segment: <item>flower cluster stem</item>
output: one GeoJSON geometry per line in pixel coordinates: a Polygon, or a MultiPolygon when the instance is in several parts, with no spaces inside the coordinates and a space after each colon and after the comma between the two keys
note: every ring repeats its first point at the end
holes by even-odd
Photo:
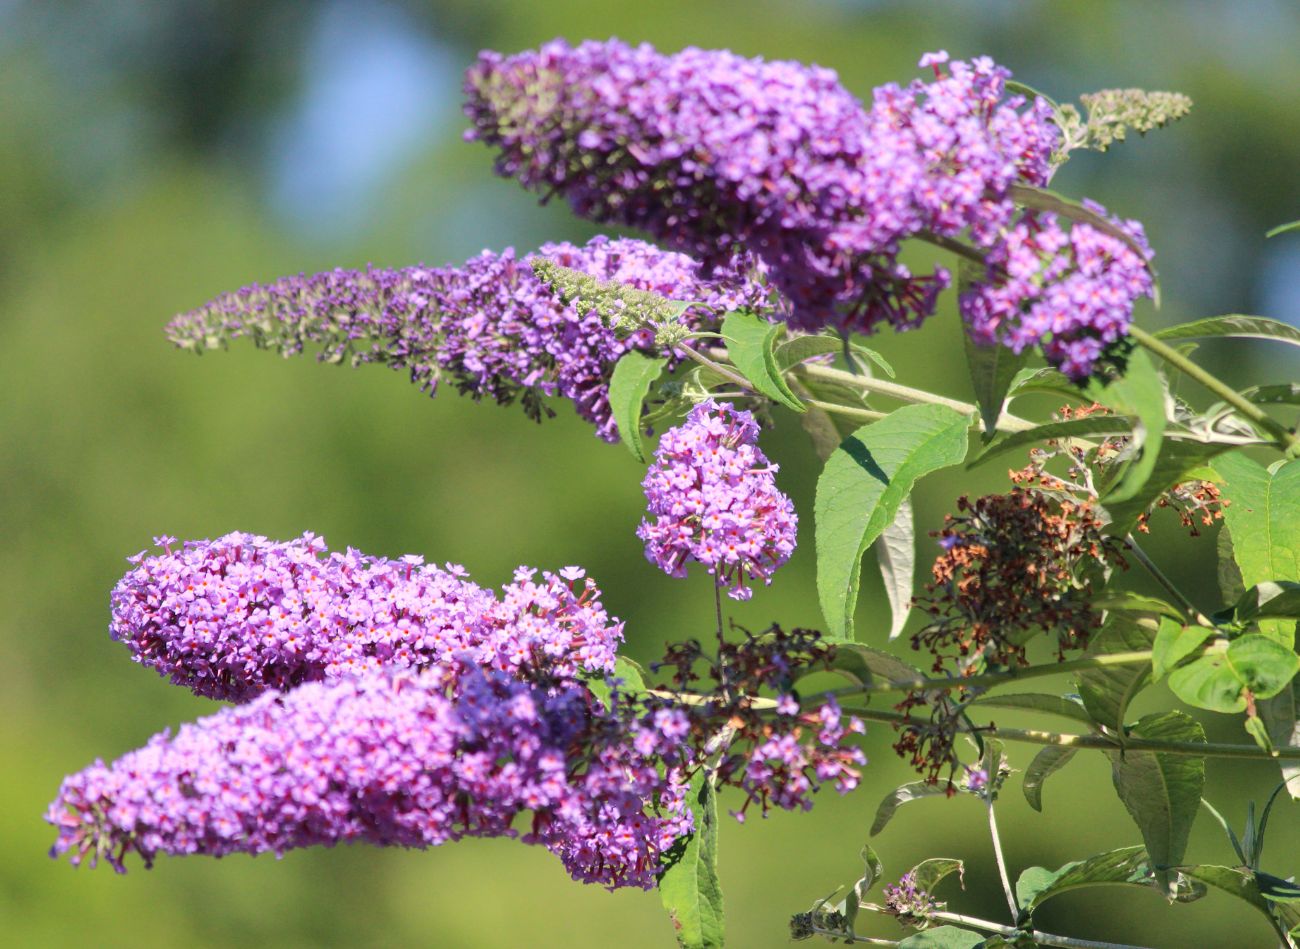
{"type": "Polygon", "coordinates": [[[988,793],[986,799],[989,828],[995,859],[1010,913],[1013,921],[1019,918],[1020,909],[1009,876],[996,820],[993,795],[988,793]]]}

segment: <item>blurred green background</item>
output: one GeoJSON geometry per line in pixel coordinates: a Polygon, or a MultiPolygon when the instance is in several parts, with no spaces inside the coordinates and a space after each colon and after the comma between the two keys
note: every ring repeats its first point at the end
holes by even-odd
{"type": "MultiPolygon", "coordinates": [[[[628,629],[630,654],[651,660],[665,641],[708,631],[712,600],[706,580],[670,581],[649,567],[632,532],[641,514],[640,469],[624,449],[599,442],[569,412],[538,428],[514,410],[419,395],[401,375],[373,367],[356,373],[240,348],[201,359],[171,351],[160,329],[171,315],[248,282],[339,265],[441,263],[493,248],[589,235],[558,203],[542,209],[513,183],[494,179],[487,150],[460,142],[459,74],[481,47],[515,51],[560,35],[716,47],[830,65],[864,99],[875,84],[910,78],[921,52],[988,53],[1060,100],[1107,85],[1178,89],[1197,100],[1192,117],[1169,130],[1069,164],[1055,185],[1145,221],[1162,272],[1165,306],[1149,325],[1237,310],[1300,321],[1300,240],[1262,238],[1267,227],[1300,216],[1300,8],[1290,0],[1207,3],[1054,2],[633,2],[452,0],[437,3],[119,0],[0,3],[0,596],[0,942],[7,946],[664,946],[673,940],[656,895],[577,886],[549,854],[507,841],[470,841],[423,853],[344,848],[258,858],[162,860],[153,871],[73,870],[44,856],[54,836],[41,817],[63,774],[140,745],[153,733],[213,708],[133,664],[106,635],[108,590],[154,533],[208,538],[237,528],[285,539],[311,528],[335,546],[464,562],[481,583],[503,583],[515,565],[587,565],[628,629]]],[[[783,945],[788,917],[861,872],[857,856],[879,796],[910,774],[891,754],[888,728],[871,729],[864,787],[844,799],[825,792],[813,812],[723,825],[721,867],[735,947],[783,945]]],[[[1112,889],[1062,898],[1041,915],[1046,930],[1155,946],[1271,946],[1263,920],[1221,896],[1170,909],[1152,893],[1112,889]]],[[[1001,806],[1005,845],[1014,868],[1059,863],[1139,840],[1111,787],[1101,757],[1078,760],[1047,787],[1045,815],[1028,809],[1013,778],[1001,806]]],[[[952,908],[1000,919],[1005,914],[977,802],[939,799],[909,805],[874,843],[894,876],[928,855],[966,859],[966,889],[949,892],[952,908]]],[[[794,419],[786,414],[765,442],[805,517],[800,550],[773,587],[732,613],[744,624],[817,624],[809,514],[816,466],[794,419]]],[[[955,314],[944,310],[922,332],[876,340],[906,381],[966,396],[955,314]]],[[[1173,528],[1152,549],[1206,607],[1214,605],[1212,536],[1191,543],[1173,528]]],[[[1251,342],[1203,348],[1210,365],[1240,382],[1295,379],[1295,364],[1251,342]]],[[[1271,767],[1211,760],[1208,795],[1240,822],[1244,796],[1264,797],[1276,779],[1271,767]]],[[[934,529],[957,495],[1004,488],[998,467],[930,479],[917,497],[921,529],[934,529]]],[[[1285,803],[1273,821],[1268,869],[1283,877],[1296,871],[1300,809],[1285,803]]],[[[861,635],[882,636],[884,596],[868,574],[859,619],[861,635]]],[[[1190,859],[1233,863],[1216,829],[1199,821],[1190,859]]],[[[1211,721],[1212,739],[1244,740],[1236,724],[1211,721]]],[[[897,925],[882,919],[862,931],[899,938],[897,925]]]]}

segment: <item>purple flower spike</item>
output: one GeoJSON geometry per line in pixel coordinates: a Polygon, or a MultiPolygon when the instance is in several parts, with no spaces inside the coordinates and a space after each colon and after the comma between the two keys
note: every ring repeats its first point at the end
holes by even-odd
{"type": "MultiPolygon", "coordinates": [[[[285,278],[265,286],[251,285],[174,319],[168,326],[168,337],[179,347],[201,351],[224,345],[231,339],[248,336],[258,345],[293,356],[316,344],[323,362],[380,363],[409,372],[412,380],[432,395],[444,380],[477,400],[485,397],[502,404],[520,401],[532,419],[551,413],[544,400],[556,396],[571,400],[579,416],[595,425],[599,436],[611,442],[619,438],[608,407],[608,382],[617,359],[630,348],[660,354],[649,332],[619,340],[595,313],[580,313],[565,305],[531,272],[530,255],[518,260],[510,250],[500,254],[486,252],[459,267],[345,270],[285,278]]],[[[681,317],[691,329],[713,328],[726,310],[762,306],[769,293],[744,257],[704,278],[696,261],[636,240],[596,237],[581,248],[565,243],[543,245],[536,254],[590,275],[694,303],[681,317]]]]}
{"type": "Polygon", "coordinates": [[[770,584],[772,573],[787,560],[795,548],[797,519],[791,500],[775,486],[776,468],[756,445],[758,427],[751,413],[709,400],[696,406],[681,425],[664,433],[643,483],[651,517],[642,521],[637,533],[646,545],[646,557],[672,577],[685,577],[688,560],[701,562],[733,599],[748,599],[753,593],[747,581],[757,579],[770,584]]]}
{"type": "Polygon", "coordinates": [[[791,62],[746,59],[730,52],[689,48],[671,56],[612,40],[570,46],[559,40],[510,57],[486,51],[465,76],[469,137],[497,150],[497,171],[548,197],[561,193],[580,217],[639,228],[707,263],[725,262],[738,244],[765,262],[775,285],[795,307],[789,321],[800,329],[840,328],[867,333],[882,323],[908,329],[929,314],[950,276],[944,271],[917,278],[896,260],[900,241],[924,230],[951,237],[969,228],[978,243],[990,242],[1015,213],[1007,189],[1018,180],[1044,185],[1057,135],[1048,103],[1004,96],[1007,71],[986,58],[950,63],[947,77],[939,71],[945,57],[927,58],[936,80],[880,88],[869,111],[840,84],[833,70],[791,62]]]}
{"type": "Polygon", "coordinates": [[[662,852],[692,825],[682,782],[624,744],[602,739],[612,718],[582,686],[573,683],[545,690],[470,666],[456,676],[440,670],[375,674],[336,682],[307,684],[283,696],[271,694],[181,727],[173,738],[164,733],[108,766],[99,761],[65,780],[46,817],[59,833],[51,855],[70,854],[73,864],[104,859],[121,872],[127,853],[137,852],[149,866],[158,854],[282,853],[295,848],[353,842],[423,848],[471,836],[514,836],[558,854],[573,878],[609,886],[653,887],[662,852]],[[532,813],[528,831],[513,829],[518,818],[532,813]]]}
{"type": "Polygon", "coordinates": [[[328,553],[322,540],[309,534],[287,543],[247,534],[233,533],[212,541],[189,541],[177,552],[131,559],[137,565],[120,580],[112,594],[111,636],[129,646],[135,660],[201,695],[239,702],[271,690],[284,691],[305,682],[326,680],[391,668],[448,666],[465,660],[518,677],[539,669],[557,677],[612,670],[624,627],[605,613],[595,581],[569,572],[568,578],[525,570],[497,596],[464,578],[462,568],[425,566],[417,555],[390,561],[354,551],[328,553]]]}
{"type": "MultiPolygon", "coordinates": [[[[1126,338],[1136,299],[1154,295],[1154,284],[1147,264],[1153,255],[1138,221],[1115,222],[1142,251],[1118,237],[1081,222],[1065,230],[1054,213],[1026,212],[1015,226],[1009,229],[990,251],[988,278],[960,296],[960,309],[974,339],[987,345],[1002,344],[1017,352],[1038,345],[1049,362],[1076,382],[1093,375],[1102,359],[1126,338]]],[[[1105,215],[1101,207],[1088,201],[1089,210],[1105,215]]]]}

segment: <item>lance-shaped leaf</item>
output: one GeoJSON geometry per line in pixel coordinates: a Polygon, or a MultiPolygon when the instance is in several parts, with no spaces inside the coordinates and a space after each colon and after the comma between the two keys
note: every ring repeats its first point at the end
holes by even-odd
{"type": "Polygon", "coordinates": [[[1254,386],[1241,390],[1241,395],[1251,402],[1259,404],[1300,404],[1300,383],[1284,383],[1254,386]]]}
{"type": "Polygon", "coordinates": [[[924,929],[907,937],[897,943],[898,949],[974,949],[986,945],[986,940],[983,934],[947,925],[924,929]]]}
{"type": "Polygon", "coordinates": [[[668,856],[668,863],[658,882],[661,900],[672,921],[678,944],[685,949],[721,949],[724,945],[724,922],[722,893],[717,874],[717,814],[715,792],[707,776],[701,770],[692,781],[689,792],[695,827],[692,833],[678,842],[668,856]]]}
{"type": "Polygon", "coordinates": [[[758,392],[797,412],[804,412],[805,408],[784,380],[774,354],[775,343],[784,328],[783,323],[771,323],[748,311],[741,310],[728,313],[723,321],[721,329],[731,361],[758,392]]]}
{"type": "Polygon", "coordinates": [[[1151,871],[1145,848],[1137,845],[1096,855],[1083,860],[1069,863],[1054,871],[1041,867],[1031,867],[1022,872],[1015,885],[1017,901],[1025,913],[1031,914],[1046,901],[1069,891],[1087,887],[1116,884],[1149,886],[1151,882],[1151,871]]]}
{"type": "Polygon", "coordinates": [[[1104,506],[1111,519],[1110,532],[1122,536],[1132,531],[1140,515],[1149,510],[1161,495],[1176,485],[1208,473],[1202,470],[1207,463],[1233,446],[1216,443],[1169,437],[1163,440],[1150,473],[1144,485],[1129,498],[1121,500],[1113,496],[1103,499],[1104,506]]]}
{"type": "MultiPolygon", "coordinates": [[[[1150,681],[1151,663],[1095,666],[1080,672],[1077,679],[1081,698],[1094,722],[1116,732],[1122,731],[1127,707],[1133,697],[1150,681]]],[[[1088,656],[1103,656],[1151,649],[1157,629],[1156,621],[1113,612],[1089,645],[1088,656]]]]}
{"type": "Polygon", "coordinates": [[[916,888],[932,895],[938,884],[953,873],[957,873],[960,878],[964,877],[964,862],[954,858],[929,858],[914,866],[909,872],[916,888]]]}
{"type": "MultiPolygon", "coordinates": [[[[1171,868],[1182,862],[1191,828],[1200,806],[1205,777],[1205,759],[1200,757],[1129,749],[1110,753],[1113,783],[1120,798],[1141,832],[1159,887],[1172,897],[1174,878],[1171,868]]],[[[1131,735],[1148,740],[1205,743],[1202,725],[1179,710],[1143,716],[1132,728],[1131,735]]]]}
{"type": "Polygon", "coordinates": [[[1277,918],[1280,914],[1262,895],[1254,873],[1247,868],[1210,865],[1198,865],[1180,868],[1184,874],[1234,896],[1251,906],[1264,915],[1288,949],[1295,949],[1296,943],[1287,931],[1288,927],[1277,918]]]}
{"type": "Polygon", "coordinates": [[[1014,449],[1024,449],[1048,440],[1087,438],[1094,436],[1126,436],[1132,433],[1133,421],[1122,415],[1092,415],[1086,417],[1048,423],[1023,431],[1012,433],[988,446],[985,450],[969,463],[968,467],[975,466],[1014,449]]]}
{"type": "Polygon", "coordinates": [[[968,418],[949,408],[936,405],[909,405],[898,409],[881,420],[862,427],[840,445],[827,461],[817,486],[815,512],[818,586],[819,598],[828,626],[828,639],[836,641],[851,640],[863,553],[895,519],[899,509],[918,479],[928,473],[959,463],[966,453],[968,418]]]}
{"type": "Polygon", "coordinates": [[[1154,334],[1159,340],[1170,341],[1201,338],[1232,337],[1269,339],[1300,346],[1300,330],[1290,324],[1264,317],[1238,314],[1231,314],[1197,320],[1164,329],[1154,334]]]}
{"type": "Polygon", "coordinates": [[[910,611],[913,589],[916,555],[914,518],[910,499],[905,499],[900,506],[894,520],[882,533],[873,546],[875,552],[891,614],[891,620],[888,638],[892,641],[900,635],[906,623],[910,611]]]}
{"type": "Polygon", "coordinates": [[[1300,220],[1295,220],[1278,225],[1266,232],[1266,238],[1271,238],[1292,231],[1300,230],[1300,220]]]}
{"type": "Polygon", "coordinates": [[[1037,753],[1026,770],[1022,782],[1022,791],[1028,803],[1037,811],[1042,812],[1042,790],[1047,778],[1065,766],[1077,754],[1077,749],[1057,746],[1046,746],[1037,753]]]}
{"type": "MultiPolygon", "coordinates": [[[[1215,460],[1214,467],[1225,480],[1220,489],[1229,502],[1224,511],[1224,520],[1233,538],[1241,540],[1230,549],[1244,588],[1272,581],[1300,581],[1300,459],[1277,463],[1266,469],[1237,451],[1215,460]]],[[[1260,630],[1285,645],[1294,646],[1295,621],[1267,620],[1260,623],[1260,630]]]]}
{"type": "Polygon", "coordinates": [[[1017,205],[1029,209],[1054,213],[1071,220],[1086,224],[1125,243],[1141,258],[1146,259],[1149,251],[1132,235],[1104,215],[1092,210],[1081,203],[1049,190],[1021,183],[1010,186],[1010,196],[1017,205]]]}
{"type": "Polygon", "coordinates": [[[1008,394],[1013,397],[1036,392],[1048,393],[1077,401],[1083,400],[1083,396],[1077,386],[1058,370],[1048,367],[1021,369],[1014,377],[1008,394]]]}
{"type": "MultiPolygon", "coordinates": [[[[1017,353],[1010,348],[995,342],[979,343],[972,338],[968,327],[962,322],[962,335],[967,366],[979,409],[985,438],[992,439],[1012,384],[1028,358],[1028,350],[1017,353]]],[[[984,279],[984,268],[964,260],[959,264],[958,293],[964,293],[971,283],[984,279]]]]}
{"type": "Polygon", "coordinates": [[[878,807],[876,815],[870,830],[870,836],[875,836],[881,832],[893,817],[899,807],[908,802],[930,797],[947,795],[947,783],[911,782],[898,787],[885,796],[878,807]]]}
{"type": "Polygon", "coordinates": [[[1300,619],[1300,583],[1287,580],[1258,583],[1248,589],[1236,603],[1230,613],[1230,618],[1241,623],[1245,623],[1265,619],[1300,619]]]}
{"type": "Polygon", "coordinates": [[[1011,693],[981,696],[967,704],[971,706],[1028,710],[1039,711],[1067,718],[1092,726],[1093,720],[1086,708],[1082,703],[1074,699],[1056,695],[1039,693],[1011,693]]]}
{"type": "Polygon", "coordinates": [[[642,406],[650,387],[660,375],[667,363],[666,359],[659,357],[650,357],[636,350],[630,350],[619,359],[612,374],[609,387],[609,400],[611,412],[622,440],[637,460],[644,463],[646,458],[641,429],[642,406]]]}
{"type": "MultiPolygon", "coordinates": [[[[844,348],[843,340],[836,336],[815,335],[795,337],[779,344],[775,351],[775,358],[779,369],[784,371],[816,356],[842,352],[844,348]]],[[[879,352],[851,341],[850,348],[853,353],[862,355],[869,359],[889,377],[894,378],[896,374],[894,368],[879,352]]]]}
{"type": "Polygon", "coordinates": [[[919,669],[890,654],[859,643],[846,642],[836,644],[831,659],[831,669],[860,685],[867,686],[878,680],[905,688],[910,688],[912,684],[924,680],[925,676],[919,669]]]}
{"type": "Polygon", "coordinates": [[[1141,492],[1156,468],[1166,428],[1169,397],[1164,382],[1145,352],[1139,350],[1131,353],[1123,376],[1104,385],[1090,384],[1085,390],[1089,396],[1120,414],[1137,418],[1133,436],[1133,448],[1139,452],[1136,458],[1128,463],[1118,481],[1103,499],[1103,503],[1115,504],[1133,499],[1141,492]]]}

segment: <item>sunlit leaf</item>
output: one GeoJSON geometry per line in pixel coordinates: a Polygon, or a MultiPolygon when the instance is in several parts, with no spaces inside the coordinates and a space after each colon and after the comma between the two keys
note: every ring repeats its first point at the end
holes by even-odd
{"type": "Polygon", "coordinates": [[[881,534],[873,546],[891,611],[891,620],[888,638],[892,641],[900,635],[906,623],[911,607],[916,557],[914,518],[910,499],[905,499],[900,505],[894,520],[881,534]]]}
{"type": "Polygon", "coordinates": [[[784,380],[774,354],[775,341],[784,330],[784,324],[768,322],[750,311],[740,310],[728,313],[723,321],[721,331],[726,344],[728,355],[734,365],[760,393],[795,411],[802,412],[806,409],[784,380]]]}
{"type": "Polygon", "coordinates": [[[659,377],[667,363],[665,358],[648,356],[636,350],[629,350],[616,363],[609,385],[609,401],[611,412],[622,440],[639,462],[645,462],[646,458],[641,429],[642,405],[652,384],[659,377]]]}
{"type": "Polygon", "coordinates": [[[721,949],[724,945],[724,923],[722,894],[717,874],[717,814],[715,793],[704,772],[700,771],[692,781],[689,792],[691,809],[695,820],[695,829],[689,836],[679,841],[669,855],[666,869],[662,872],[658,884],[661,900],[672,921],[678,944],[685,949],[721,949]]]}

